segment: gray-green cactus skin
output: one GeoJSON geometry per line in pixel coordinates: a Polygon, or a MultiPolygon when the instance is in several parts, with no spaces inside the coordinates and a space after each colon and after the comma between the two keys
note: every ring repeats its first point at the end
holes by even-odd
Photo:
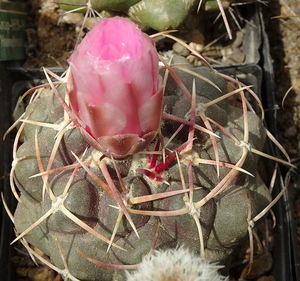
{"type": "MultiPolygon", "coordinates": [[[[196,10],[199,4],[199,0],[120,0],[91,0],[90,5],[93,9],[99,12],[103,12],[102,16],[106,17],[110,15],[110,14],[115,15],[115,13],[122,13],[128,16],[131,20],[135,22],[145,29],[150,27],[151,28],[160,31],[175,29],[177,29],[192,12],[196,10]]],[[[59,0],[56,2],[60,3],[61,8],[72,11],[77,4],[79,7],[87,4],[87,0],[59,0]]],[[[209,11],[214,11],[220,9],[217,0],[203,0],[201,7],[202,10],[209,11]]],[[[221,0],[221,5],[226,9],[233,0],[221,0]]],[[[86,11],[84,9],[80,11],[86,11]]]]}
{"type": "MultiPolygon", "coordinates": [[[[219,10],[219,8],[218,1],[214,0],[207,0],[203,2],[203,3],[202,9],[205,11],[215,11],[219,10]]],[[[235,0],[221,0],[222,7],[225,9],[227,9],[231,3],[235,2],[235,0]]]]}
{"type": "MultiPolygon", "coordinates": [[[[267,206],[271,200],[268,189],[262,181],[257,171],[258,156],[249,151],[242,167],[252,175],[220,165],[218,174],[216,165],[201,163],[201,159],[216,160],[216,155],[210,136],[206,133],[196,130],[192,151],[178,153],[179,162],[175,159],[168,168],[160,174],[165,182],[150,180],[139,169],[147,169],[149,155],[141,153],[124,160],[115,162],[129,192],[122,193],[115,167],[110,159],[104,157],[110,173],[125,202],[132,198],[183,189],[180,170],[188,189],[190,182],[187,162],[192,163],[193,196],[187,193],[192,202],[187,202],[184,194],[148,201],[133,205],[127,204],[133,222],[138,232],[139,239],[127,219],[123,216],[112,245],[107,252],[108,244],[90,233],[73,221],[59,208],[24,236],[29,243],[41,249],[59,269],[66,268],[61,257],[63,253],[71,274],[81,280],[125,280],[124,271],[97,265],[84,258],[79,251],[96,260],[111,264],[138,264],[154,244],[156,249],[166,249],[184,245],[193,253],[200,254],[201,245],[200,236],[207,260],[224,264],[228,263],[232,251],[248,236],[248,217],[253,218],[267,206]],[[201,200],[222,182],[229,181],[228,174],[232,172],[236,173],[223,191],[198,207],[201,200]],[[189,205],[196,208],[178,215],[166,215],[171,211],[181,210],[189,205]],[[139,214],[135,211],[154,211],[152,215],[139,214]],[[200,222],[201,236],[196,221],[200,222]]],[[[15,168],[15,182],[21,193],[20,197],[25,206],[19,202],[14,215],[16,230],[21,233],[37,221],[55,205],[47,192],[43,192],[43,185],[47,185],[58,199],[62,195],[75,168],[51,173],[47,176],[30,177],[41,172],[41,165],[37,160],[37,146],[39,151],[43,169],[47,169],[58,130],[26,124],[23,131],[24,142],[18,149],[17,154],[18,162],[15,168]]],[[[92,229],[109,239],[112,235],[119,213],[117,202],[94,181],[84,168],[79,167],[66,195],[60,204],[92,229]]],[[[102,155],[87,143],[76,127],[67,130],[62,138],[51,169],[63,167],[77,163],[74,154],[88,162],[89,169],[101,179],[106,181],[97,164],[102,155]]],[[[227,93],[227,83],[218,73],[206,68],[190,68],[215,84],[219,89],[205,81],[180,70],[174,70],[190,92],[195,79],[196,99],[198,111],[206,103],[219,98],[227,93]]],[[[232,106],[226,98],[206,108],[203,112],[207,118],[214,120],[237,139],[243,141],[245,116],[242,109],[232,106]]],[[[54,95],[50,93],[37,99],[27,107],[26,115],[29,119],[54,124],[61,124],[63,120],[64,110],[54,95]]],[[[165,92],[165,113],[184,118],[190,113],[191,105],[173,78],[169,76],[165,92]]],[[[216,139],[220,161],[235,164],[242,158],[243,148],[218,127],[212,124],[212,129],[219,138],[216,139]]],[[[248,111],[249,146],[258,150],[263,150],[266,134],[262,122],[254,113],[248,111]]],[[[166,119],[162,121],[161,133],[165,141],[176,131],[181,123],[166,119]]],[[[168,150],[175,150],[188,139],[189,126],[184,126],[168,146],[168,150]]],[[[57,87],[63,96],[65,95],[65,84],[57,87]]],[[[196,124],[203,126],[202,120],[197,117],[196,124]]],[[[158,161],[163,161],[160,155],[158,161]]]]}

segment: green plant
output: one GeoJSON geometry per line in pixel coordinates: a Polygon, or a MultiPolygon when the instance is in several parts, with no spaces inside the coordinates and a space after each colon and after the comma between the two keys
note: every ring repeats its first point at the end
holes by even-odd
{"type": "MultiPolygon", "coordinates": [[[[154,0],[107,0],[103,1],[85,0],[60,0],[56,2],[64,9],[69,12],[79,12],[92,11],[92,13],[99,13],[104,17],[112,17],[118,15],[122,15],[130,18],[134,22],[144,29],[151,28],[159,31],[163,31],[173,29],[178,29],[191,14],[195,12],[201,16],[203,12],[219,11],[227,30],[230,39],[233,37],[229,25],[226,14],[226,10],[230,9],[230,15],[234,17],[231,6],[233,4],[244,4],[250,2],[244,0],[240,1],[230,0],[174,0],[170,1],[160,0],[152,1],[154,0]]],[[[253,0],[253,2],[263,2],[259,0],[253,0]]]]}

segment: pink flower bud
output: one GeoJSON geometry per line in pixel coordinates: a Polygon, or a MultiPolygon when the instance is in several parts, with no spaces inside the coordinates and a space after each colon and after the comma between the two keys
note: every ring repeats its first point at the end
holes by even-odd
{"type": "Polygon", "coordinates": [[[153,40],[144,33],[133,23],[120,17],[115,17],[108,19],[103,19],[89,32],[69,59],[71,73],[69,94],[70,102],[74,116],[82,126],[84,134],[95,148],[101,150],[104,154],[118,158],[124,158],[146,148],[154,138],[160,125],[163,101],[162,92],[162,79],[159,75],[158,57],[153,40]]]}

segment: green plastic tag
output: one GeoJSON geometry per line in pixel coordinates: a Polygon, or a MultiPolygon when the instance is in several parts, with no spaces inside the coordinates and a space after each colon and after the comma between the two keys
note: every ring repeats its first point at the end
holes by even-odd
{"type": "Polygon", "coordinates": [[[25,3],[9,2],[7,1],[3,2],[0,0],[0,60],[19,60],[25,58],[25,26],[27,13],[26,12],[26,7],[27,7],[25,3]]]}

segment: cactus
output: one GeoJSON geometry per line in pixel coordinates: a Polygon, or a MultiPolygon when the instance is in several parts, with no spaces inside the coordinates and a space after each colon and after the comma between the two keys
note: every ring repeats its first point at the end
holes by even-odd
{"type": "Polygon", "coordinates": [[[127,273],[127,281],[136,281],[140,280],[151,281],[167,281],[165,280],[174,281],[178,280],[201,281],[205,280],[208,281],[225,281],[225,278],[218,274],[218,269],[221,267],[214,264],[208,263],[205,259],[190,253],[187,249],[181,248],[170,249],[165,251],[160,251],[156,250],[150,257],[145,257],[135,272],[131,273],[127,273]]]}
{"type": "MultiPolygon", "coordinates": [[[[58,1],[63,9],[70,10],[74,9],[74,4],[81,6],[86,4],[91,6],[95,10],[99,12],[105,11],[107,14],[124,13],[126,14],[136,22],[144,26],[150,27],[159,30],[174,29],[178,27],[184,20],[198,5],[198,0],[181,0],[171,1],[157,0],[159,1],[144,0],[122,1],[118,0],[114,1],[96,1],[76,0],[74,1],[58,1]]],[[[82,8],[81,11],[85,11],[82,8]]]]}
{"type": "Polygon", "coordinates": [[[171,0],[173,1],[159,0],[154,1],[152,0],[104,0],[99,1],[93,0],[60,0],[56,2],[61,5],[59,6],[68,11],[72,10],[84,12],[87,9],[91,9],[102,13],[102,16],[114,16],[117,14],[124,14],[130,18],[130,19],[144,28],[151,28],[160,31],[171,29],[178,29],[190,14],[196,10],[213,11],[220,10],[223,18],[226,22],[226,17],[224,13],[224,9],[227,9],[234,0],[206,0],[202,1],[198,0],[171,0]],[[74,5],[79,7],[74,9],[74,5]]]}
{"type": "MultiPolygon", "coordinates": [[[[224,265],[228,265],[232,251],[247,238],[251,219],[262,213],[271,201],[271,197],[257,170],[257,163],[266,139],[266,131],[261,120],[253,111],[245,96],[246,91],[260,104],[259,99],[250,89],[238,81],[217,72],[202,58],[207,67],[194,68],[179,57],[174,57],[171,66],[161,57],[164,66],[159,73],[163,76],[164,109],[161,114],[161,103],[153,103],[159,108],[155,111],[162,120],[148,144],[132,151],[118,154],[102,143],[80,113],[73,96],[74,92],[79,91],[71,67],[62,77],[52,74],[56,81],[49,78],[50,71],[45,71],[49,84],[37,88],[21,119],[22,123],[15,139],[14,154],[11,176],[11,188],[19,202],[13,218],[18,235],[15,241],[20,240],[34,257],[40,258],[29,248],[28,243],[37,247],[50,257],[51,263],[45,262],[65,277],[74,280],[125,280],[126,270],[135,269],[145,256],[154,249],[167,250],[183,245],[193,254],[224,265]],[[232,106],[230,100],[234,95],[240,97],[241,107],[232,106]],[[234,83],[237,88],[231,92],[227,91],[234,83]],[[16,149],[21,135],[24,142],[16,149]]],[[[128,66],[126,59],[146,60],[143,56],[133,54],[129,51],[120,50],[125,56],[118,57],[115,52],[119,45],[113,45],[117,63],[124,63],[120,69],[125,73],[124,67],[128,66]]],[[[142,76],[140,82],[153,79],[153,95],[160,89],[161,78],[154,69],[142,76]]],[[[96,65],[105,65],[109,71],[115,70],[114,61],[103,60],[91,51],[86,51],[96,65]]],[[[114,142],[126,147],[131,140],[124,139],[124,134],[135,134],[125,125],[126,130],[111,136],[114,142]]],[[[155,116],[148,114],[146,106],[140,116],[150,119],[144,124],[150,124],[155,116]]],[[[112,116],[105,128],[114,127],[117,120],[112,116]]],[[[142,49],[152,46],[151,40],[142,41],[142,49]]],[[[80,45],[73,55],[83,56],[80,45]]],[[[81,44],[89,43],[92,39],[87,36],[81,44]]],[[[155,69],[155,59],[153,53],[149,52],[155,69]]],[[[84,58],[85,67],[89,68],[88,58],[84,58]]],[[[112,44],[124,43],[125,37],[112,44]]],[[[91,79],[87,86],[94,90],[91,79]]],[[[77,103],[83,103],[82,99],[77,96],[77,103]]],[[[136,133],[139,139],[143,139],[143,134],[136,133]]],[[[97,50],[103,55],[103,46],[97,50]]],[[[115,72],[110,78],[118,77],[115,72]]],[[[97,88],[100,94],[103,86],[97,88]]],[[[76,63],[71,57],[70,64],[76,63]]],[[[124,44],[132,44],[129,36],[129,41],[124,44]]],[[[100,28],[103,21],[95,29],[100,28]]]]}

